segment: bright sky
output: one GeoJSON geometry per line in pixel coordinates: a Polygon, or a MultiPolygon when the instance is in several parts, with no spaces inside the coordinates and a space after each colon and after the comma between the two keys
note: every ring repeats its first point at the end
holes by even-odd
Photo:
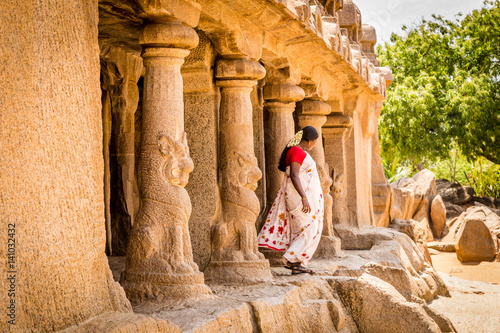
{"type": "Polygon", "coordinates": [[[401,25],[410,25],[415,22],[419,22],[422,17],[430,19],[432,14],[438,14],[443,16],[448,19],[453,19],[455,14],[460,12],[467,14],[482,7],[483,0],[354,0],[354,3],[360,8],[363,23],[373,25],[376,29],[379,43],[388,42],[392,32],[401,33],[401,25]]]}

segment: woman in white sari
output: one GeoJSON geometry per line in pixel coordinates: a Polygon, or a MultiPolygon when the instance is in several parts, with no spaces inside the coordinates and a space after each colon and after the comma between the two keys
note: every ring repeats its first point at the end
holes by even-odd
{"type": "Polygon", "coordinates": [[[293,274],[307,273],[312,274],[316,272],[306,267],[317,248],[320,240],[323,226],[323,218],[324,210],[322,189],[315,163],[311,156],[306,151],[314,147],[318,138],[318,133],[313,127],[307,126],[298,132],[283,151],[278,168],[286,173],[280,190],[267,217],[266,221],[259,234],[258,238],[260,247],[266,247],[278,251],[286,251],[282,258],[286,268],[291,269],[293,274]]]}

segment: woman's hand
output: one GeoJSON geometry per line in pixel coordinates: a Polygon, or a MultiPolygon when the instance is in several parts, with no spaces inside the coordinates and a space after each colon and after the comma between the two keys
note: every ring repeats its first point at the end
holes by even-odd
{"type": "Polygon", "coordinates": [[[302,212],[306,213],[310,213],[311,212],[311,208],[309,203],[307,199],[308,198],[304,198],[302,201],[303,205],[302,212]]]}

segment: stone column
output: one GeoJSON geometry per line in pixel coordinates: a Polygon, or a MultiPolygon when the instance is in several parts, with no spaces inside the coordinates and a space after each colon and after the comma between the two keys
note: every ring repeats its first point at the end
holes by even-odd
{"type": "Polygon", "coordinates": [[[207,280],[232,283],[250,283],[268,280],[272,278],[268,261],[258,252],[257,235],[255,224],[260,208],[259,200],[254,192],[263,174],[257,165],[257,160],[254,154],[252,112],[250,94],[258,79],[264,78],[265,72],[264,67],[258,63],[247,58],[221,58],[216,65],[216,72],[217,84],[221,90],[220,121],[219,129],[220,151],[219,173],[220,179],[221,209],[221,217],[217,224],[212,227],[212,247],[213,251],[211,261],[207,268],[204,272],[207,280]]]}
{"type": "MultiPolygon", "coordinates": [[[[282,184],[284,173],[278,170],[279,161],[283,150],[288,142],[295,135],[295,122],[293,116],[295,110],[296,102],[302,100],[305,95],[304,90],[300,87],[290,82],[283,80],[283,82],[273,82],[264,86],[263,92],[265,103],[269,116],[266,125],[266,140],[265,144],[266,162],[266,166],[267,206],[263,214],[265,218],[271,207],[282,184]]],[[[261,248],[261,251],[270,262],[271,266],[282,266],[282,257],[283,253],[269,249],[261,248]]]]}
{"type": "MultiPolygon", "coordinates": [[[[372,195],[374,219],[374,225],[380,227],[387,227],[390,222],[390,211],[392,199],[392,188],[385,177],[384,170],[380,154],[380,147],[378,126],[375,126],[375,132],[372,137],[372,168],[371,172],[372,178],[372,195]]],[[[375,105],[375,120],[376,122],[380,114],[382,106],[382,102],[377,102],[375,105]]]]}
{"type": "Polygon", "coordinates": [[[99,80],[98,1],[67,0],[62,1],[3,1],[0,19],[1,70],[0,121],[0,303],[2,308],[0,316],[0,332],[49,332],[60,331],[104,314],[133,312],[122,289],[113,279],[105,252],[105,233],[102,138],[101,90],[99,80]],[[15,292],[10,291],[11,283],[15,283],[15,292]]]}
{"type": "Polygon", "coordinates": [[[267,122],[266,135],[266,171],[268,176],[267,189],[267,201],[269,207],[273,203],[282,183],[284,173],[278,170],[279,161],[283,150],[288,142],[295,135],[295,123],[293,117],[293,113],[295,110],[296,102],[302,100],[305,95],[303,89],[296,85],[289,83],[280,84],[264,85],[264,93],[265,105],[269,113],[269,118],[267,122]]]}
{"type": "Polygon", "coordinates": [[[141,144],[141,155],[139,161],[139,172],[141,204],[131,235],[127,251],[126,270],[122,278],[122,284],[126,291],[128,298],[135,301],[150,299],[161,301],[166,299],[195,298],[210,294],[210,289],[204,285],[204,277],[193,260],[188,224],[191,211],[191,202],[185,187],[194,165],[189,155],[184,123],[183,82],[180,70],[185,58],[198,43],[198,36],[194,30],[176,21],[167,23],[145,25],[140,33],[139,41],[143,48],[143,56],[146,69],[144,89],[141,144]]]}
{"type": "Polygon", "coordinates": [[[307,126],[312,126],[319,132],[319,138],[314,148],[309,152],[316,163],[323,191],[324,199],[324,222],[322,238],[317,251],[317,257],[332,257],[340,253],[340,240],[334,235],[332,223],[332,207],[333,201],[329,191],[332,184],[332,179],[329,174],[329,167],[325,160],[325,154],[323,146],[323,142],[322,127],[325,123],[327,119],[327,115],[331,113],[331,106],[324,102],[319,100],[312,100],[308,99],[298,103],[298,124],[300,128],[307,126]]]}
{"type": "Polygon", "coordinates": [[[333,185],[330,192],[333,200],[332,211],[332,223],[333,227],[340,225],[349,226],[349,218],[346,191],[346,155],[345,136],[346,132],[352,125],[352,118],[341,113],[337,112],[331,114],[327,117],[327,121],[323,127],[323,131],[325,155],[326,163],[331,166],[331,173],[333,180],[333,185]]]}

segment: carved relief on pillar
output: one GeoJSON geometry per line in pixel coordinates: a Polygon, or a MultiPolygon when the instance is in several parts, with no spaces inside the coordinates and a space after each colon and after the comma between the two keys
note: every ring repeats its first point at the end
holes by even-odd
{"type": "Polygon", "coordinates": [[[191,211],[190,197],[184,187],[188,183],[189,174],[193,169],[193,163],[190,157],[184,127],[183,85],[180,68],[190,49],[197,45],[198,37],[195,31],[177,21],[167,23],[145,25],[142,30],[139,41],[143,48],[143,56],[146,69],[143,106],[141,145],[141,155],[139,161],[139,170],[141,203],[131,235],[127,252],[126,269],[122,277],[122,283],[129,299],[136,301],[152,300],[161,301],[168,299],[195,298],[211,294],[210,289],[204,285],[203,275],[193,260],[188,224],[191,211]]]}
{"type": "Polygon", "coordinates": [[[320,100],[311,99],[307,99],[298,103],[297,107],[298,115],[298,124],[300,129],[306,126],[312,126],[318,131],[319,139],[310,154],[316,163],[320,180],[322,185],[324,200],[324,221],[322,237],[317,252],[317,257],[330,258],[340,253],[340,240],[334,234],[332,222],[332,210],[333,200],[330,191],[333,181],[329,174],[329,166],[325,161],[325,153],[323,143],[322,127],[325,123],[327,119],[327,115],[331,113],[331,109],[330,105],[320,100]]]}
{"type": "Polygon", "coordinates": [[[207,268],[204,272],[207,280],[230,283],[252,283],[272,279],[269,263],[258,250],[255,222],[260,211],[260,203],[254,192],[262,175],[257,163],[254,153],[251,93],[258,80],[264,77],[265,73],[264,67],[258,63],[248,58],[234,58],[226,59],[222,58],[217,61],[216,68],[217,85],[221,90],[220,121],[219,129],[220,151],[219,173],[220,179],[221,211],[221,218],[212,228],[212,258],[207,268]]]}
{"type": "Polygon", "coordinates": [[[352,118],[337,112],[331,114],[327,117],[327,121],[323,127],[323,133],[325,149],[325,158],[332,169],[331,176],[334,180],[331,190],[332,202],[332,224],[335,230],[335,225],[349,225],[349,218],[347,198],[346,157],[345,135],[347,130],[352,127],[352,118]]]}

